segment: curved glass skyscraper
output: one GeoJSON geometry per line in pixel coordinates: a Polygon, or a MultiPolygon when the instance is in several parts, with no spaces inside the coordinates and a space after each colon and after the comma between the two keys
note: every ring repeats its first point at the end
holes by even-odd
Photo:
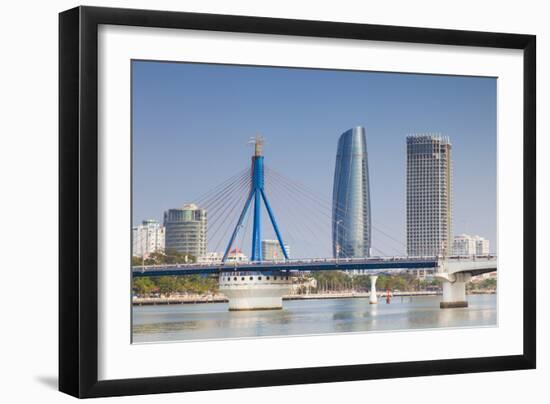
{"type": "Polygon", "coordinates": [[[370,256],[371,240],[371,221],[370,198],[367,152],[365,129],[361,127],[356,127],[343,133],[340,137],[338,142],[333,191],[332,223],[333,257],[357,258],[370,256]]]}

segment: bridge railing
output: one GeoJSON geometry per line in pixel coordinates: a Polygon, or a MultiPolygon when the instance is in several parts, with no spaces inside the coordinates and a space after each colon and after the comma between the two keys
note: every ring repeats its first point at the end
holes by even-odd
{"type": "Polygon", "coordinates": [[[225,268],[232,269],[243,267],[263,267],[276,266],[280,267],[300,265],[313,265],[326,263],[328,265],[333,264],[358,263],[368,263],[409,262],[418,262],[473,261],[491,261],[496,260],[496,255],[490,255],[468,256],[449,256],[445,257],[439,256],[382,256],[363,258],[323,258],[301,259],[279,260],[251,261],[199,263],[187,263],[144,265],[132,266],[133,270],[151,270],[167,268],[195,269],[196,268],[210,268],[215,267],[221,269],[225,268]]]}
{"type": "Polygon", "coordinates": [[[233,268],[243,266],[279,266],[303,264],[314,264],[325,263],[329,264],[350,263],[357,263],[366,262],[364,263],[381,262],[410,261],[434,261],[438,258],[434,256],[417,256],[413,257],[393,256],[375,256],[377,257],[359,258],[323,258],[276,260],[252,261],[227,262],[195,263],[158,264],[133,266],[133,268],[157,269],[158,268],[189,268],[212,267],[214,266],[222,268],[233,268]]]}

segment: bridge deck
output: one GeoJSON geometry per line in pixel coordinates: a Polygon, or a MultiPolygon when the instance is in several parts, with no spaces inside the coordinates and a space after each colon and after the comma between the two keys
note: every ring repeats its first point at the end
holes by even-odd
{"type": "MultiPolygon", "coordinates": [[[[438,268],[440,261],[437,257],[429,258],[384,258],[325,260],[290,261],[274,262],[260,262],[213,264],[179,264],[154,266],[137,266],[132,268],[133,277],[154,276],[193,275],[199,274],[205,275],[223,272],[250,272],[267,273],[285,271],[297,272],[302,271],[358,270],[372,271],[422,269],[427,268],[438,268]]],[[[475,268],[481,273],[496,269],[496,257],[485,257],[468,260],[457,258],[451,260],[455,262],[463,262],[467,266],[469,262],[486,262],[485,269],[475,268]]]]}

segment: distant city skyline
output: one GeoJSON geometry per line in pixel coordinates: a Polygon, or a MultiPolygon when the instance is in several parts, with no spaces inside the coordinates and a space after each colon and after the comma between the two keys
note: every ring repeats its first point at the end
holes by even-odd
{"type": "MultiPolygon", "coordinates": [[[[132,65],[133,147],[133,225],[147,219],[155,219],[162,223],[164,212],[191,203],[232,175],[249,167],[252,150],[246,145],[249,138],[259,133],[264,136],[266,166],[308,188],[323,201],[331,201],[337,142],[341,133],[352,127],[365,127],[369,160],[372,224],[373,255],[405,253],[406,235],[406,135],[418,133],[439,133],[450,137],[453,148],[453,234],[478,234],[491,241],[491,250],[496,246],[496,79],[492,78],[236,66],[201,64],[134,61],[132,65]]],[[[292,249],[294,257],[332,256],[330,219],[323,225],[322,213],[316,221],[310,207],[280,195],[269,195],[284,239],[292,249]],[[296,228],[293,216],[308,217],[310,229],[296,228]]],[[[250,242],[248,237],[234,245],[250,255],[250,242]]],[[[264,239],[274,238],[265,225],[264,239]]],[[[209,244],[208,251],[215,251],[209,244]]]]}

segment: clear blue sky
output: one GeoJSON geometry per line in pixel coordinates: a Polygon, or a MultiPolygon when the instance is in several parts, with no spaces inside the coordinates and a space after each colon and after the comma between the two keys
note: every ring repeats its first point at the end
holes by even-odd
{"type": "MultiPolygon", "coordinates": [[[[325,206],[331,201],[336,146],[339,135],[351,127],[360,125],[366,127],[374,230],[373,238],[374,254],[397,254],[405,251],[405,139],[407,134],[436,133],[449,136],[452,144],[454,213],[453,234],[467,233],[478,234],[490,239],[492,252],[496,250],[496,79],[492,78],[320,70],[138,61],[133,61],[133,223],[150,218],[162,221],[163,211],[191,202],[250,164],[251,146],[247,144],[249,138],[259,133],[265,137],[265,164],[292,181],[306,185],[323,204],[308,203],[308,198],[292,198],[273,185],[272,195],[266,190],[293,257],[330,256],[330,224],[325,206]]],[[[223,250],[228,236],[221,230],[211,237],[209,250],[223,250]]],[[[236,239],[238,246],[249,252],[249,237],[236,239]]],[[[268,223],[264,222],[264,238],[274,237],[268,223]]]]}

